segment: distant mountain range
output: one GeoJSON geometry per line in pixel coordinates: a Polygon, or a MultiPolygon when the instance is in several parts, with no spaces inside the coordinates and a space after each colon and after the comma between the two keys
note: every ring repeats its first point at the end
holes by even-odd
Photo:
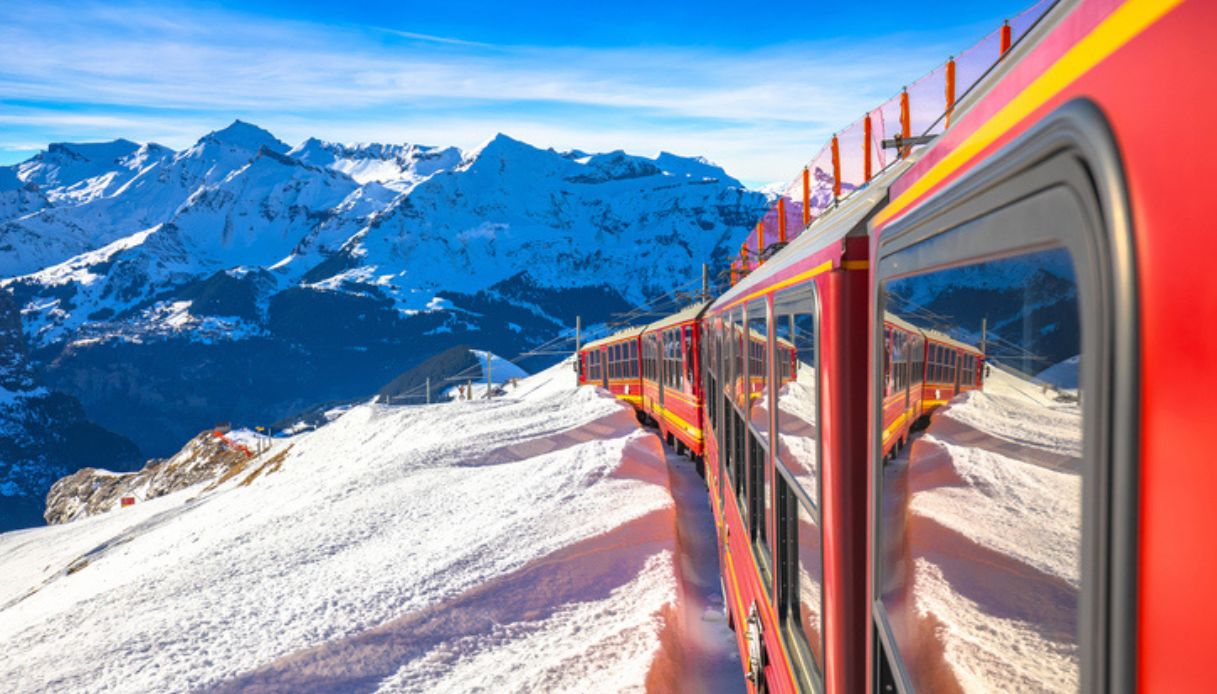
{"type": "Polygon", "coordinates": [[[56,143],[27,161],[0,169],[0,284],[20,308],[30,369],[40,384],[78,399],[91,420],[137,443],[146,456],[168,455],[202,428],[220,421],[270,423],[323,402],[364,397],[425,358],[459,343],[511,356],[573,326],[577,313],[588,326],[698,279],[702,262],[719,268],[735,253],[767,201],[706,160],[663,154],[655,157],[542,150],[500,134],[474,151],[403,144],[342,145],[311,139],[293,148],[257,126],[238,121],[181,151],[123,140],[88,144],[56,143]]]}

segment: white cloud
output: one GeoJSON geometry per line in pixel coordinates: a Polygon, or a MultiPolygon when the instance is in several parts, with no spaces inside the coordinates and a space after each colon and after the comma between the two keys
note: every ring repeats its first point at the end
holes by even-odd
{"type": "Polygon", "coordinates": [[[9,110],[0,123],[23,126],[22,141],[40,127],[49,134],[123,136],[181,146],[236,116],[250,119],[288,139],[313,134],[362,133],[361,139],[421,141],[468,146],[500,130],[542,146],[589,149],[622,148],[643,152],[661,149],[708,155],[745,180],[766,181],[793,176],[833,130],[853,121],[909,81],[950,50],[945,47],[911,48],[907,40],[891,47],[879,41],[866,45],[792,45],[732,53],[703,48],[594,49],[493,46],[410,32],[335,28],[207,9],[176,9],[172,15],[93,4],[65,8],[13,3],[0,10],[0,94],[9,99],[46,106],[9,110]]]}

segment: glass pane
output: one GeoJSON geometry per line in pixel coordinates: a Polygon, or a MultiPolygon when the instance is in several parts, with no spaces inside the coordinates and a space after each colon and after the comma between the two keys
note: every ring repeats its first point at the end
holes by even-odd
{"type": "Polygon", "coordinates": [[[748,347],[749,393],[750,407],[748,411],[749,422],[762,441],[768,446],[769,424],[769,393],[767,385],[768,365],[768,340],[767,307],[764,302],[758,302],[750,305],[748,309],[748,323],[749,343],[748,347]]]}
{"type": "Polygon", "coordinates": [[[806,639],[818,671],[823,673],[821,533],[814,514],[802,503],[797,503],[797,543],[798,563],[797,588],[799,625],[806,639]]]}
{"type": "Polygon", "coordinates": [[[883,464],[881,481],[880,592],[904,667],[918,691],[1076,691],[1079,685],[1078,624],[1082,496],[1083,402],[1078,380],[1082,339],[1077,287],[1070,257],[1065,250],[1050,250],[887,282],[885,323],[895,346],[885,379],[899,386],[885,401],[883,430],[894,455],[883,464]],[[926,384],[898,376],[901,363],[909,364],[908,346],[924,341],[929,360],[926,384]],[[975,363],[973,376],[963,378],[956,366],[975,363]]]}
{"type": "Polygon", "coordinates": [[[732,327],[731,347],[732,351],[732,376],[734,384],[733,391],[734,401],[742,410],[745,405],[747,394],[743,335],[744,337],[743,312],[736,311],[731,315],[732,327]]]}
{"type": "Polygon", "coordinates": [[[778,459],[790,472],[810,499],[818,503],[817,425],[816,390],[816,324],[814,312],[814,296],[809,289],[798,289],[777,296],[774,303],[775,365],[778,408],[777,417],[778,459]]]}

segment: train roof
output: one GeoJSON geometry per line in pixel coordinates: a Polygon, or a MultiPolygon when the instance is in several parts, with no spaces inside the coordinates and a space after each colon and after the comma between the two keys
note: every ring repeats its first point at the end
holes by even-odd
{"type": "Polygon", "coordinates": [[[905,171],[911,166],[919,154],[915,151],[910,157],[895,163],[874,177],[871,181],[838,204],[817,217],[800,235],[718,298],[710,308],[717,309],[727,306],[765,283],[776,275],[812,253],[846,237],[868,219],[873,212],[887,200],[887,188],[905,171]]]}
{"type": "Polygon", "coordinates": [[[943,343],[979,355],[984,355],[976,345],[970,345],[952,337],[941,331],[928,328],[919,328],[920,332],[925,336],[927,340],[932,340],[936,342],[943,343]]]}
{"type": "Polygon", "coordinates": [[[636,337],[644,331],[647,326],[635,326],[620,330],[607,336],[587,343],[579,350],[589,349],[593,349],[625,340],[636,337]]]}
{"type": "Polygon", "coordinates": [[[710,305],[709,302],[698,302],[664,318],[658,320],[646,326],[645,331],[647,332],[698,319],[707,307],[710,305]]]}
{"type": "Polygon", "coordinates": [[[884,321],[890,323],[907,331],[919,333],[927,339],[946,344],[968,352],[983,355],[980,349],[976,346],[968,344],[951,337],[942,331],[918,326],[890,312],[884,312],[884,321]]]}
{"type": "MultiPolygon", "coordinates": [[[[884,169],[838,204],[818,217],[790,243],[718,298],[711,306],[711,310],[721,310],[765,284],[780,273],[809,255],[851,234],[869,233],[870,229],[858,228],[889,203],[889,190],[896,195],[925,172],[927,153],[939,158],[943,145],[940,131],[926,146],[915,147],[909,155],[884,169]]],[[[951,112],[951,123],[958,123],[968,117],[970,113],[1034,47],[1046,35],[1064,19],[1078,3],[1066,0],[1053,5],[1011,49],[1011,53],[999,60],[957,101],[951,112]]]]}
{"type": "MultiPolygon", "coordinates": [[[[922,148],[922,155],[909,170],[891,185],[890,192],[898,204],[880,215],[877,226],[884,227],[918,205],[901,206],[898,199],[940,161],[960,145],[958,138],[944,138],[947,132],[967,130],[970,124],[965,124],[974,109],[988,98],[1011,72],[1017,69],[1025,57],[1034,52],[1043,39],[1059,27],[1080,4],[1079,0],[1060,0],[1053,3],[1045,12],[1011,48],[1009,53],[997,61],[958,101],[952,110],[951,130],[938,133],[934,140],[922,148]]],[[[977,109],[975,116],[983,124],[1001,104],[988,104],[985,108],[977,109]]]]}

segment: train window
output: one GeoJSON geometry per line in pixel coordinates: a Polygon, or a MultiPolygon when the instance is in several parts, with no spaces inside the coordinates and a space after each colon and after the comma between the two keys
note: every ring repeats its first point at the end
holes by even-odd
{"type": "MultiPolygon", "coordinates": [[[[731,479],[734,491],[739,502],[741,514],[747,523],[749,512],[746,481],[746,424],[737,407],[729,407],[725,413],[729,420],[728,428],[731,468],[731,479]]],[[[728,380],[730,384],[729,396],[737,406],[743,393],[746,376],[744,369],[744,355],[742,339],[743,331],[743,312],[737,309],[727,315],[724,327],[726,332],[728,357],[728,380]]]]}
{"type": "Polygon", "coordinates": [[[684,348],[683,352],[685,364],[684,362],[685,383],[689,392],[693,391],[696,378],[695,365],[695,349],[694,330],[693,325],[686,325],[683,330],[684,348]]]}
{"type": "Polygon", "coordinates": [[[667,365],[666,373],[668,377],[666,386],[674,390],[681,390],[683,373],[681,356],[680,329],[668,329],[665,334],[667,339],[667,365]]]}
{"type": "Polygon", "coordinates": [[[803,493],[814,502],[818,497],[818,436],[817,365],[818,343],[815,296],[810,285],[787,290],[776,295],[774,301],[774,332],[779,354],[786,363],[778,369],[779,379],[775,385],[777,461],[789,470],[803,493]]]}
{"type": "Polygon", "coordinates": [[[760,439],[767,445],[769,434],[769,420],[770,416],[768,382],[768,358],[769,354],[767,304],[763,299],[752,303],[748,307],[748,406],[746,410],[750,424],[760,439]]]}
{"type": "Polygon", "coordinates": [[[823,575],[821,537],[818,514],[806,503],[796,503],[797,515],[795,550],[797,554],[797,577],[794,588],[798,607],[796,615],[798,628],[812,657],[815,672],[823,673],[823,611],[822,607],[823,591],[823,575]]]}
{"type": "Polygon", "coordinates": [[[648,352],[649,371],[648,376],[649,380],[655,383],[659,382],[659,366],[658,362],[659,356],[658,339],[656,333],[649,333],[646,337],[646,341],[648,352]]]}
{"type": "Polygon", "coordinates": [[[802,663],[800,671],[808,674],[812,683],[820,681],[823,670],[823,624],[822,609],[823,579],[819,501],[818,384],[818,337],[817,304],[813,285],[809,284],[778,292],[773,299],[774,371],[773,397],[776,413],[774,435],[775,455],[778,477],[776,487],[779,546],[777,560],[780,576],[777,598],[784,630],[793,646],[792,655],[802,663]]]}
{"type": "Polygon", "coordinates": [[[749,495],[753,521],[752,534],[758,546],[762,560],[761,567],[768,567],[772,562],[768,540],[772,535],[772,468],[768,463],[769,405],[768,372],[769,338],[767,302],[763,299],[751,303],[747,306],[746,329],[747,376],[745,380],[746,396],[744,400],[744,414],[748,423],[749,457],[749,495]]]}
{"type": "MultiPolygon", "coordinates": [[[[956,369],[962,369],[965,386],[971,366],[962,346],[929,345],[936,383],[922,397],[944,404],[927,412],[923,428],[911,428],[905,449],[881,466],[877,596],[882,603],[899,668],[915,691],[1077,690],[1079,683],[1079,593],[1081,584],[1082,446],[1083,402],[1077,374],[1082,345],[1077,280],[1069,251],[1051,249],[890,280],[880,285],[884,310],[925,331],[978,350],[984,323],[988,326],[987,360],[994,365],[993,377],[979,389],[955,389],[956,369]]],[[[893,370],[898,385],[903,340],[893,339],[893,370]]],[[[894,426],[884,410],[884,429],[894,426]]]]}

